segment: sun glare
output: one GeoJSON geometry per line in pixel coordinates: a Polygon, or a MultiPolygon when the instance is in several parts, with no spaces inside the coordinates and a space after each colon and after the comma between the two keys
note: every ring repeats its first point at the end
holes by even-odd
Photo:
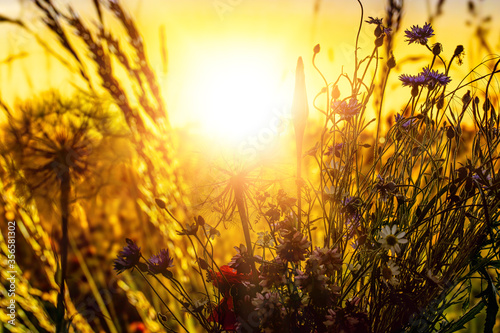
{"type": "Polygon", "coordinates": [[[202,130],[213,136],[228,140],[238,140],[257,132],[269,122],[272,115],[283,111],[287,101],[283,93],[284,86],[287,80],[283,79],[284,76],[270,58],[258,53],[251,54],[241,52],[223,52],[209,56],[205,55],[196,72],[197,80],[194,85],[194,91],[196,91],[196,111],[202,130]]]}

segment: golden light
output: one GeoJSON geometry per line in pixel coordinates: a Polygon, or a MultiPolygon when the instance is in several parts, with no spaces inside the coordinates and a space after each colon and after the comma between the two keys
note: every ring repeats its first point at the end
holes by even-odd
{"type": "Polygon", "coordinates": [[[197,78],[191,85],[193,95],[195,99],[192,104],[201,130],[210,136],[233,141],[244,139],[248,135],[257,133],[261,129],[267,126],[272,116],[278,112],[284,113],[287,104],[291,102],[291,95],[284,92],[287,81],[284,77],[286,72],[262,49],[239,49],[232,47],[227,49],[219,50],[203,55],[196,64],[192,78],[197,78]]]}

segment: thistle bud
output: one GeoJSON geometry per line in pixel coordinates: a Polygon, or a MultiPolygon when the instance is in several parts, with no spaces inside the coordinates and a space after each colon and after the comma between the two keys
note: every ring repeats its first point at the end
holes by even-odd
{"type": "Polygon", "coordinates": [[[382,46],[383,44],[383,42],[385,35],[380,35],[375,41],[375,46],[378,47],[382,46]]]}
{"type": "Polygon", "coordinates": [[[374,34],[377,38],[379,38],[383,31],[381,26],[379,23],[375,29],[374,34]]]}

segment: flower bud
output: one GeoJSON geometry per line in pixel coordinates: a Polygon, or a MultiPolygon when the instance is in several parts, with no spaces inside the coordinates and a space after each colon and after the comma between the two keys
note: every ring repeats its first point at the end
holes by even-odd
{"type": "Polygon", "coordinates": [[[205,225],[205,221],[203,217],[200,215],[199,215],[196,220],[198,226],[203,227],[205,225]]]}
{"type": "Polygon", "coordinates": [[[380,24],[378,24],[374,32],[374,34],[378,39],[382,33],[383,29],[382,31],[382,28],[380,24]]]}
{"type": "Polygon", "coordinates": [[[411,93],[412,97],[417,97],[418,95],[418,86],[416,85],[415,84],[412,88],[411,93]]]}
{"type": "Polygon", "coordinates": [[[486,112],[490,109],[491,105],[491,103],[489,99],[490,98],[486,98],[483,104],[483,110],[486,112]]]}
{"type": "Polygon", "coordinates": [[[456,57],[461,55],[464,51],[464,46],[462,45],[458,45],[455,50],[454,52],[454,56],[456,57]]]}
{"type": "Polygon", "coordinates": [[[332,89],[332,98],[336,100],[337,99],[340,97],[340,93],[339,89],[337,85],[335,85],[332,89]]]}
{"type": "Polygon", "coordinates": [[[383,42],[385,35],[380,35],[375,41],[375,46],[378,47],[382,46],[383,44],[383,42]]]}
{"type": "Polygon", "coordinates": [[[394,68],[396,65],[395,57],[394,56],[392,52],[392,50],[389,58],[387,62],[387,67],[390,69],[394,68]]]}
{"type": "Polygon", "coordinates": [[[209,264],[203,259],[204,258],[198,257],[198,262],[200,266],[201,269],[206,270],[209,268],[209,264]]]}
{"type": "Polygon", "coordinates": [[[462,103],[465,105],[469,103],[471,99],[471,97],[470,90],[469,90],[463,95],[462,99],[462,103]]]}
{"type": "Polygon", "coordinates": [[[448,139],[451,139],[455,137],[455,132],[452,126],[449,126],[447,130],[447,133],[446,134],[448,139]]]}
{"type": "Polygon", "coordinates": [[[444,98],[444,94],[441,94],[437,102],[437,107],[438,109],[442,109],[443,108],[445,99],[444,98]]]}
{"type": "Polygon", "coordinates": [[[438,56],[442,51],[442,45],[441,43],[437,43],[433,45],[432,53],[436,56],[438,56]]]}
{"type": "Polygon", "coordinates": [[[158,199],[155,199],[156,204],[162,209],[165,209],[166,207],[166,205],[164,201],[160,199],[156,198],[158,199]]]}
{"type": "Polygon", "coordinates": [[[316,54],[320,52],[320,44],[318,44],[314,47],[313,51],[315,55],[316,54]]]}

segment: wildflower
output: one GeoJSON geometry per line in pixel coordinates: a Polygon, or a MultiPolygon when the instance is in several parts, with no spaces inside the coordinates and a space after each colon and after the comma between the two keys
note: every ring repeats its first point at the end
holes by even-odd
{"type": "Polygon", "coordinates": [[[397,226],[393,224],[392,228],[387,225],[385,225],[381,230],[379,234],[379,238],[378,242],[381,243],[383,248],[390,249],[394,253],[398,253],[401,251],[400,244],[404,244],[408,242],[408,240],[404,238],[406,232],[402,231],[397,234],[397,226]]]}
{"type": "Polygon", "coordinates": [[[199,299],[194,300],[192,304],[187,303],[184,309],[181,309],[186,312],[192,312],[196,313],[197,312],[201,312],[205,307],[208,303],[208,298],[204,297],[199,299]]]}
{"type": "Polygon", "coordinates": [[[400,274],[400,271],[398,266],[391,260],[383,267],[382,268],[382,275],[384,279],[384,282],[388,283],[394,286],[399,285],[399,280],[395,277],[400,274]]]}
{"type": "Polygon", "coordinates": [[[235,331],[237,323],[236,315],[234,311],[233,295],[230,291],[234,288],[243,287],[245,282],[249,282],[249,275],[239,273],[234,269],[226,265],[220,266],[220,272],[215,272],[211,270],[207,273],[208,281],[212,282],[214,286],[218,288],[223,296],[218,304],[214,309],[212,313],[208,318],[208,321],[217,322],[222,326],[223,330],[230,331],[235,331]]]}
{"type": "Polygon", "coordinates": [[[233,256],[228,266],[237,270],[238,273],[242,273],[246,274],[251,272],[251,257],[249,257],[249,254],[245,245],[241,244],[240,243],[240,247],[233,247],[237,250],[237,254],[233,256]]]}
{"type": "Polygon", "coordinates": [[[188,235],[193,236],[197,234],[198,228],[199,227],[197,223],[192,223],[194,224],[186,224],[186,228],[182,229],[181,231],[177,231],[177,234],[180,235],[188,235]]]}
{"type": "Polygon", "coordinates": [[[316,267],[322,266],[325,274],[328,276],[333,276],[336,271],[340,270],[342,263],[341,256],[337,249],[323,248],[316,247],[312,252],[307,262],[306,267],[312,271],[316,271],[317,269],[316,267]]]}
{"type": "Polygon", "coordinates": [[[303,272],[296,268],[296,273],[294,281],[297,286],[302,289],[306,291],[310,295],[319,295],[318,291],[324,291],[325,285],[328,278],[324,273],[324,266],[318,266],[316,272],[303,272]]]}
{"type": "Polygon", "coordinates": [[[486,188],[491,185],[492,177],[486,173],[489,171],[480,168],[475,170],[471,177],[472,180],[480,184],[483,189],[487,189],[486,188]]]}
{"type": "Polygon", "coordinates": [[[382,34],[383,33],[388,34],[393,30],[390,28],[384,27],[382,24],[383,19],[375,18],[368,16],[369,20],[364,21],[369,24],[372,24],[377,25],[377,26],[374,32],[375,35],[378,39],[382,34]]]}
{"type": "Polygon", "coordinates": [[[285,232],[283,238],[278,238],[278,242],[280,243],[276,248],[276,250],[281,259],[285,261],[297,263],[302,260],[305,260],[304,254],[306,253],[308,248],[311,244],[307,239],[305,235],[294,229],[292,229],[285,232]]]}
{"type": "Polygon", "coordinates": [[[369,20],[365,20],[366,23],[370,24],[381,25],[383,20],[383,19],[378,18],[374,18],[370,16],[368,16],[369,20]]]}
{"type": "Polygon", "coordinates": [[[213,240],[216,236],[220,237],[221,235],[219,231],[215,228],[206,223],[205,223],[203,227],[207,236],[208,237],[213,240]]]}
{"type": "Polygon", "coordinates": [[[333,325],[335,321],[336,313],[333,309],[328,309],[328,313],[325,317],[326,321],[323,322],[324,325],[328,327],[333,325]]]}
{"type": "Polygon", "coordinates": [[[332,159],[330,163],[326,169],[322,171],[330,173],[331,177],[335,177],[343,173],[345,169],[345,166],[341,163],[332,159]]]}
{"type": "Polygon", "coordinates": [[[360,226],[360,222],[362,217],[359,213],[356,212],[352,214],[348,214],[346,217],[345,225],[347,230],[347,234],[345,235],[349,240],[353,237],[356,232],[357,228],[360,226]]]}
{"type": "Polygon", "coordinates": [[[432,89],[436,84],[440,84],[442,86],[446,86],[451,80],[451,78],[446,75],[442,73],[440,73],[436,70],[433,70],[428,67],[424,67],[423,70],[422,74],[425,76],[427,85],[432,89]]]}
{"type": "MultiPolygon", "coordinates": [[[[324,155],[328,156],[332,156],[334,154],[338,157],[340,158],[340,155],[343,148],[345,144],[341,142],[342,143],[338,143],[334,145],[336,146],[329,146],[324,154],[324,155]]],[[[333,164],[333,161],[332,162],[333,164]]]]}
{"type": "Polygon", "coordinates": [[[426,86],[430,88],[430,89],[434,88],[436,84],[440,84],[442,86],[446,86],[451,80],[451,78],[444,74],[440,73],[436,70],[433,70],[428,67],[423,68],[423,71],[417,75],[411,75],[403,74],[399,76],[399,80],[402,81],[402,86],[409,86],[415,89],[420,86],[426,86]]]}
{"type": "Polygon", "coordinates": [[[236,331],[237,324],[238,324],[235,312],[234,311],[234,307],[233,300],[231,296],[224,296],[219,303],[213,310],[213,311],[207,319],[210,322],[217,322],[221,326],[223,331],[236,331]]]}
{"type": "Polygon", "coordinates": [[[140,248],[131,240],[127,238],[126,241],[128,245],[125,246],[114,261],[114,269],[119,274],[128,269],[132,268],[139,263],[141,256],[140,248]]]}
{"type": "Polygon", "coordinates": [[[358,302],[356,298],[351,301],[347,301],[345,308],[339,309],[328,309],[327,315],[325,317],[326,320],[322,323],[328,327],[328,332],[349,332],[366,333],[370,332],[368,317],[366,313],[362,312],[358,309],[357,305],[358,302]]]}
{"type": "Polygon", "coordinates": [[[256,244],[262,247],[271,247],[275,245],[274,242],[272,235],[267,231],[263,232],[258,232],[258,239],[256,242],[256,244]]]}
{"type": "Polygon", "coordinates": [[[390,195],[393,195],[397,193],[397,188],[395,183],[384,178],[380,175],[377,175],[378,184],[375,184],[375,189],[379,192],[380,196],[381,201],[387,201],[390,195]]]}
{"type": "Polygon", "coordinates": [[[173,258],[170,257],[168,248],[167,250],[163,249],[156,255],[151,256],[149,260],[148,267],[149,271],[154,274],[167,274],[168,268],[173,267],[172,262],[173,264],[173,258]]]}
{"type": "Polygon", "coordinates": [[[224,266],[220,266],[220,272],[215,272],[211,270],[207,273],[208,281],[211,281],[215,287],[219,289],[223,295],[229,295],[229,291],[232,285],[242,285],[244,282],[249,281],[250,276],[246,274],[238,273],[236,269],[232,268],[227,265],[222,265],[224,266]]]}
{"type": "Polygon", "coordinates": [[[434,31],[430,24],[429,23],[425,23],[425,24],[422,28],[417,25],[416,26],[412,26],[410,30],[405,30],[405,34],[407,39],[406,41],[410,44],[416,42],[420,43],[422,45],[426,45],[429,37],[435,36],[434,35],[434,31]]]}
{"type": "Polygon", "coordinates": [[[279,294],[276,292],[268,292],[263,294],[259,293],[256,293],[256,297],[252,299],[252,305],[254,305],[259,314],[265,318],[266,315],[277,307],[281,305],[279,301],[279,294]]]}
{"type": "Polygon", "coordinates": [[[282,213],[284,213],[290,211],[294,204],[295,204],[296,200],[295,198],[289,196],[283,189],[279,189],[276,199],[279,207],[280,207],[282,213]]]}
{"type": "Polygon", "coordinates": [[[274,286],[278,287],[287,282],[285,277],[286,273],[286,267],[280,257],[276,257],[273,262],[266,262],[261,265],[259,278],[260,280],[259,285],[265,289],[268,289],[274,286]]]}
{"type": "Polygon", "coordinates": [[[348,215],[352,215],[356,213],[361,202],[359,198],[348,195],[346,195],[341,201],[341,202],[343,206],[340,210],[348,215]]]}
{"type": "Polygon", "coordinates": [[[334,101],[331,106],[334,112],[340,115],[340,120],[349,120],[353,117],[359,114],[363,105],[359,103],[357,99],[355,98],[351,98],[347,104],[345,101],[334,101]]]}
{"type": "Polygon", "coordinates": [[[280,301],[280,295],[276,292],[268,292],[266,293],[257,293],[255,298],[252,299],[252,304],[255,308],[260,319],[260,326],[264,332],[275,332],[282,328],[280,323],[282,318],[282,314],[286,311],[280,301]]]}
{"type": "Polygon", "coordinates": [[[406,130],[407,129],[416,122],[416,119],[407,119],[401,115],[400,114],[396,114],[395,117],[395,122],[400,124],[402,128],[406,130]]]}
{"type": "Polygon", "coordinates": [[[330,196],[334,196],[337,192],[337,187],[336,187],[332,185],[332,186],[328,187],[330,186],[325,186],[324,190],[325,194],[329,195],[330,196]]]}
{"type": "Polygon", "coordinates": [[[421,86],[426,84],[426,77],[421,73],[417,75],[411,75],[403,74],[399,76],[399,80],[402,81],[402,85],[405,86],[416,87],[421,86]]]}

